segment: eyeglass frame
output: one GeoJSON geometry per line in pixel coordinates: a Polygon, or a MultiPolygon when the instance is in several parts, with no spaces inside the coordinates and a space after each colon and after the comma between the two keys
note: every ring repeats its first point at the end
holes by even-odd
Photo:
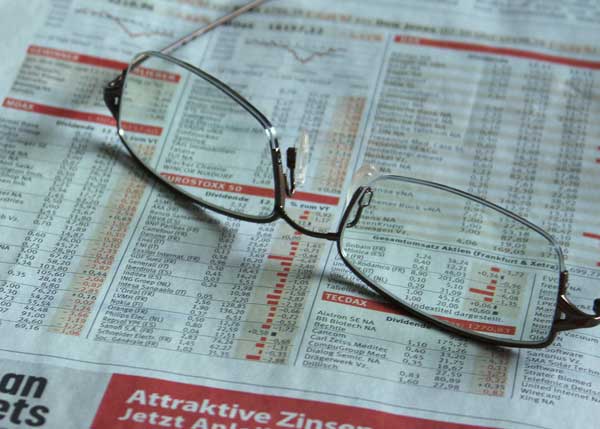
{"type": "Polygon", "coordinates": [[[139,53],[121,74],[106,84],[103,93],[105,103],[116,121],[117,134],[128,152],[144,171],[181,196],[202,207],[236,219],[256,223],[271,223],[282,218],[288,225],[307,236],[336,242],[338,253],[347,268],[364,283],[404,313],[447,332],[469,339],[496,346],[520,348],[543,348],[551,344],[557,336],[558,332],[600,325],[600,298],[594,300],[593,309],[595,316],[582,311],[566,296],[569,274],[565,267],[563,252],[554,238],[546,231],[520,216],[504,208],[477,196],[449,186],[425,180],[400,175],[384,175],[377,178],[390,178],[434,188],[451,193],[483,205],[505,215],[542,235],[556,250],[558,257],[559,282],[553,320],[546,340],[538,342],[526,342],[497,338],[464,329],[421,312],[407,304],[397,297],[377,285],[356,269],[348,259],[342,247],[342,240],[343,231],[354,206],[370,188],[366,186],[359,186],[353,193],[343,212],[337,231],[324,233],[307,229],[293,220],[285,211],[285,200],[293,195],[293,183],[289,183],[284,172],[280,147],[275,129],[266,116],[236,91],[215,77],[188,63],[168,54],[222,24],[261,4],[265,0],[255,0],[182,38],[160,51],[146,51],[139,53]],[[269,142],[274,178],[274,207],[272,213],[266,217],[244,215],[222,208],[201,200],[165,179],[135,153],[126,140],[120,118],[121,100],[126,77],[131,69],[137,67],[150,57],[157,57],[184,68],[213,85],[237,103],[258,121],[264,129],[269,142]]]}

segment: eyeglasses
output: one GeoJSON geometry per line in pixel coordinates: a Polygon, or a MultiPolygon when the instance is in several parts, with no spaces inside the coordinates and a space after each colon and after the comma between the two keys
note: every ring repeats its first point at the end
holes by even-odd
{"type": "Polygon", "coordinates": [[[285,168],[275,128],[264,115],[237,92],[213,76],[168,54],[190,40],[256,5],[259,0],[182,39],[160,52],[143,52],[134,58],[127,70],[107,85],[104,94],[106,104],[117,121],[118,135],[129,152],[141,167],[170,189],[190,202],[240,220],[259,223],[273,222],[281,218],[294,229],[309,236],[336,242],[339,255],[349,270],[401,312],[453,333],[492,344],[513,347],[543,347],[549,345],[559,331],[600,325],[600,298],[594,301],[594,316],[579,310],[566,296],[568,277],[561,248],[547,232],[512,212],[471,194],[437,183],[397,175],[367,176],[352,191],[335,232],[317,231],[292,218],[286,210],[286,200],[300,193],[296,188],[305,166],[296,147],[286,150],[285,168]]]}

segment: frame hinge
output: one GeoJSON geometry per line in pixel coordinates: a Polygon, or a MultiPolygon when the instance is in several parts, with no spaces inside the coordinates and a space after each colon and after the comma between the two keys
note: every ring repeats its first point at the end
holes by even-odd
{"type": "Polygon", "coordinates": [[[561,318],[555,321],[554,328],[556,331],[560,331],[592,327],[600,325],[600,314],[598,311],[600,307],[597,302],[599,300],[595,300],[594,305],[594,315],[586,313],[580,310],[562,293],[558,302],[559,310],[561,314],[561,318]]]}

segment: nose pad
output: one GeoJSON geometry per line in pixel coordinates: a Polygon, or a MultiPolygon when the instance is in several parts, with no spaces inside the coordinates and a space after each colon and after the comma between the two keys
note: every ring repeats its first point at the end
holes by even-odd
{"type": "Polygon", "coordinates": [[[310,148],[309,138],[306,132],[302,131],[299,136],[295,147],[288,148],[286,152],[286,164],[289,173],[287,195],[291,197],[297,188],[302,186],[305,181],[310,148]]]}
{"type": "Polygon", "coordinates": [[[370,183],[374,178],[380,174],[378,167],[373,164],[365,164],[360,167],[355,173],[352,178],[351,183],[347,191],[345,200],[347,205],[354,193],[359,187],[364,186],[370,183]]]}
{"type": "Polygon", "coordinates": [[[361,196],[358,202],[357,201],[358,207],[354,219],[346,224],[347,227],[350,228],[354,227],[360,220],[361,215],[363,210],[370,205],[373,196],[373,192],[371,188],[367,188],[361,196]]]}

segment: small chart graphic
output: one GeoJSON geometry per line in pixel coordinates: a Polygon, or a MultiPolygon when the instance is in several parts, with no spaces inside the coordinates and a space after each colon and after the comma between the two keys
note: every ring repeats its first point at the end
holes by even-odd
{"type": "Polygon", "coordinates": [[[250,39],[246,41],[246,45],[259,46],[267,48],[272,48],[286,51],[295,60],[299,63],[304,65],[314,61],[316,61],[324,57],[334,57],[335,55],[346,51],[347,49],[331,47],[317,50],[303,47],[295,46],[285,43],[272,40],[250,39]]]}
{"type": "Polygon", "coordinates": [[[109,12],[87,8],[76,9],[74,14],[102,19],[111,22],[131,39],[143,38],[159,36],[157,37],[174,38],[174,32],[153,28],[145,22],[138,20],[127,18],[117,16],[109,12]]]}
{"type": "MultiPolygon", "coordinates": [[[[484,302],[493,302],[496,293],[497,283],[497,278],[490,278],[488,283],[485,287],[485,289],[471,287],[468,291],[476,295],[481,296],[484,302]]],[[[490,271],[494,276],[494,274],[499,275],[501,269],[497,267],[491,267],[490,271]]]]}

